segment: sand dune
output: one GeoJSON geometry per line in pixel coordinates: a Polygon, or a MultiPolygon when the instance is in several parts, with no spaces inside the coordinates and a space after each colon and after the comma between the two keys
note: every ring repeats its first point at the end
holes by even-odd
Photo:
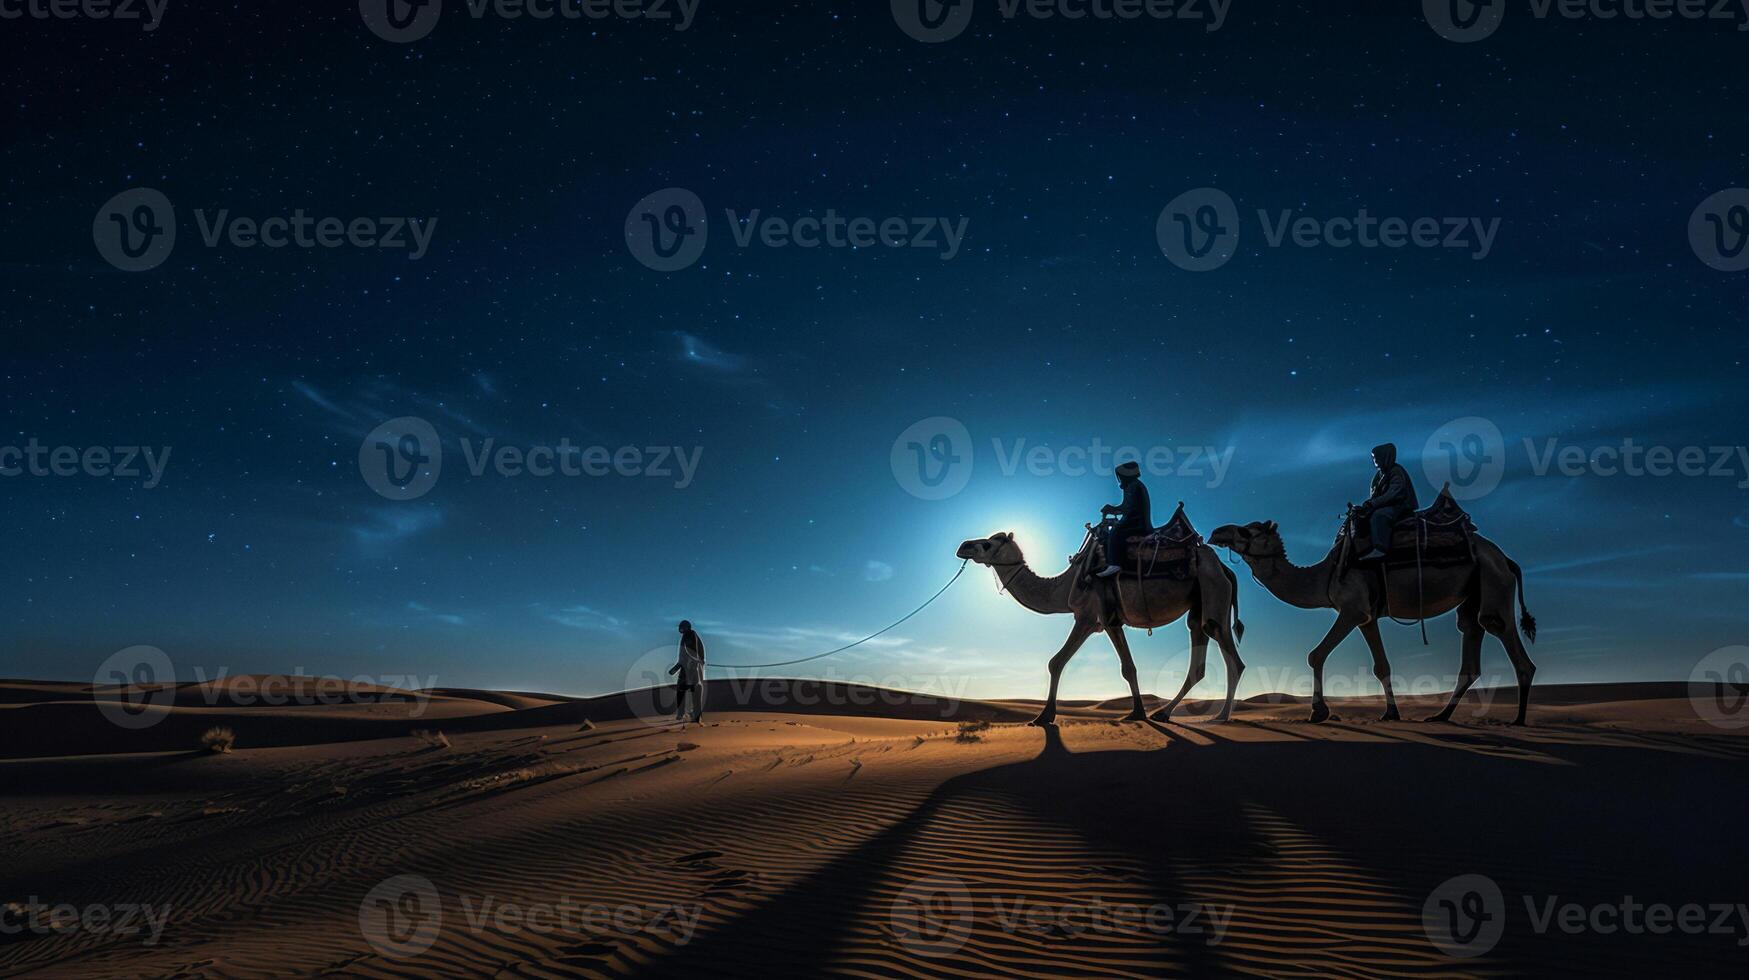
{"type": "MultiPolygon", "coordinates": [[[[68,735],[80,752],[0,761],[0,902],[144,907],[161,918],[158,942],[79,924],[54,932],[0,930],[0,974],[59,976],[660,976],[1675,975],[1741,974],[1749,922],[1727,936],[1539,933],[1530,910],[1552,895],[1562,903],[1739,903],[1749,847],[1736,828],[1749,797],[1749,741],[1700,724],[1678,684],[1540,689],[1531,729],[1504,728],[1508,698],[1466,709],[1464,724],[1377,723],[1370,698],[1336,702],[1337,719],[1312,727],[1294,702],[1247,701],[1226,725],[1191,720],[1213,707],[1199,702],[1170,725],[1116,723],[1112,703],[1068,705],[1056,731],[1020,726],[1036,701],[960,703],[812,683],[714,690],[704,726],[639,720],[642,695],[580,699],[475,691],[428,692],[431,713],[415,720],[397,697],[357,707],[264,707],[178,702],[154,729],[68,735]],[[1480,874],[1500,888],[1503,935],[1479,956],[1454,959],[1432,941],[1422,911],[1446,880],[1480,874]],[[224,756],[187,751],[197,725],[222,716],[237,728],[239,750],[224,756]],[[408,735],[414,728],[443,730],[448,747],[408,735]]],[[[103,720],[81,686],[0,681],[16,698],[0,712],[6,743],[46,719],[103,720]]],[[[1432,710],[1429,698],[1404,700],[1409,714],[1432,710]]]]}

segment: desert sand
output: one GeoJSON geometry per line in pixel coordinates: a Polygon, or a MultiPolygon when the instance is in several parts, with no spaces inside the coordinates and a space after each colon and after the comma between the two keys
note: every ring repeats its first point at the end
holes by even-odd
{"type": "MultiPolygon", "coordinates": [[[[1057,729],[1026,727],[1036,701],[957,702],[814,682],[712,688],[703,725],[639,719],[639,696],[590,699],[489,691],[380,692],[355,704],[241,705],[189,687],[177,689],[151,727],[126,731],[96,709],[115,693],[77,684],[0,681],[0,904],[14,903],[0,938],[0,975],[235,977],[299,975],[398,976],[1292,976],[1742,975],[1749,962],[1749,843],[1744,839],[1749,741],[1701,722],[1679,683],[1538,688],[1528,729],[1503,726],[1511,692],[1446,724],[1378,723],[1371,699],[1335,700],[1336,720],[1314,727],[1291,697],[1245,701],[1229,724],[1211,723],[1203,702],[1166,724],[1117,722],[1118,704],[1066,703],[1057,729]],[[1476,955],[1454,956],[1433,942],[1425,916],[1453,877],[1479,874],[1500,889],[1499,935],[1476,955]],[[1700,907],[1712,932],[1607,930],[1622,905],[1700,907]],[[227,755],[200,748],[200,733],[218,724],[236,732],[227,755]],[[1558,923],[1569,905],[1590,924],[1571,934],[1558,923]]],[[[1430,715],[1437,699],[1407,698],[1405,715],[1430,715]]]]}

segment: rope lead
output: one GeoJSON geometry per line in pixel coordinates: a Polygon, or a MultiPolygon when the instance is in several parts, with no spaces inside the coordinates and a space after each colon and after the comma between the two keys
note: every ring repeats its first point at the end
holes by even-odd
{"type": "Polygon", "coordinates": [[[714,663],[707,665],[729,669],[753,669],[793,665],[823,658],[851,649],[877,637],[900,625],[916,615],[947,591],[964,572],[970,560],[966,559],[946,584],[922,604],[903,617],[880,630],[853,642],[826,652],[794,660],[760,664],[734,664],[714,663]]]}

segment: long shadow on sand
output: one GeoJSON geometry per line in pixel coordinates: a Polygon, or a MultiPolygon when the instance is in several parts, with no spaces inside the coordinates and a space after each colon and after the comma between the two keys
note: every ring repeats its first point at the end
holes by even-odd
{"type": "MultiPolygon", "coordinates": [[[[921,874],[991,866],[988,850],[932,870],[915,859],[951,839],[978,813],[1008,809],[1026,818],[1042,838],[1054,834],[1080,841],[1084,854],[1123,854],[1153,900],[1170,905],[1203,899],[1212,888],[1243,900],[1226,945],[1211,947],[1203,937],[1164,933],[1114,959],[1028,958],[1028,941],[979,933],[955,956],[953,968],[1003,972],[1227,974],[1239,969],[1267,972],[1459,972],[1659,976],[1749,963],[1733,936],[1570,934],[1532,924],[1550,903],[1620,906],[1628,895],[1638,903],[1735,903],[1742,900],[1749,848],[1737,823],[1749,799],[1742,763],[1651,748],[1535,742],[1522,756],[1468,750],[1473,734],[1416,729],[1412,739],[1393,737],[1390,726],[1368,726],[1383,741],[1175,741],[1164,750],[1069,753],[1054,728],[1045,730],[1038,757],[949,779],[907,816],[744,915],[657,962],[658,973],[720,974],[729,963],[754,963],[765,975],[818,975],[834,965],[888,973],[901,953],[889,924],[894,894],[921,874]],[[1479,961],[1445,959],[1420,929],[1422,905],[1443,882],[1466,873],[1486,875],[1501,886],[1506,931],[1495,950],[1479,961]]],[[[1008,868],[1071,879],[1094,889],[1106,867],[1066,869],[1032,851],[1024,833],[999,860],[1008,868]]]]}

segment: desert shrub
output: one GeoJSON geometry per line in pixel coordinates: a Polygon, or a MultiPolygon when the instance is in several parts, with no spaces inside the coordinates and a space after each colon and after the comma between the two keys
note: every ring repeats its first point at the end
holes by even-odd
{"type": "Polygon", "coordinates": [[[985,718],[980,720],[961,722],[958,726],[956,741],[961,742],[976,742],[981,740],[981,733],[991,728],[991,722],[985,718]]]}
{"type": "Polygon", "coordinates": [[[235,733],[229,727],[221,726],[214,726],[203,733],[201,737],[201,744],[210,752],[216,754],[229,754],[235,746],[235,733]]]}
{"type": "Polygon", "coordinates": [[[431,748],[440,749],[449,749],[451,744],[444,732],[419,729],[412,732],[413,736],[431,748]]]}

